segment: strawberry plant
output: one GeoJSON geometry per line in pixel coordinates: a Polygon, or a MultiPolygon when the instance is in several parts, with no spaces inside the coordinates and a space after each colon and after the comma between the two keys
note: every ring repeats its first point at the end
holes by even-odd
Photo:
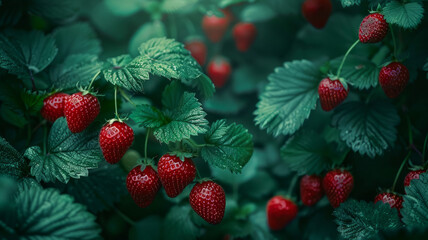
{"type": "Polygon", "coordinates": [[[415,0],[62,0],[0,0],[0,239],[329,239],[426,239],[428,232],[428,117],[426,92],[428,75],[426,1],[415,0]]]}

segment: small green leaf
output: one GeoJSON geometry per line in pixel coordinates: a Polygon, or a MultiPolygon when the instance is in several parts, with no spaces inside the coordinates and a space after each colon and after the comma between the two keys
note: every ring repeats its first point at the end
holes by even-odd
{"type": "Polygon", "coordinates": [[[25,163],[23,158],[21,154],[7,142],[4,138],[0,137],[0,174],[5,175],[7,175],[16,179],[21,178],[24,174],[24,169],[25,163]]]}
{"type": "Polygon", "coordinates": [[[397,132],[396,127],[400,121],[399,117],[396,110],[392,104],[383,100],[376,99],[371,101],[368,103],[352,101],[341,105],[336,109],[332,118],[332,124],[338,128],[340,132],[340,137],[354,152],[358,152],[362,155],[366,154],[371,158],[382,154],[384,150],[393,145],[397,137],[397,132]]]}
{"type": "Polygon", "coordinates": [[[423,17],[424,10],[420,2],[404,2],[402,3],[395,0],[386,4],[382,11],[386,21],[391,24],[396,24],[401,27],[406,28],[416,28],[420,23],[423,17]]]}
{"type": "Polygon", "coordinates": [[[129,51],[133,56],[138,55],[138,49],[141,44],[153,38],[165,37],[166,35],[166,29],[164,24],[160,21],[152,21],[154,22],[149,22],[142,25],[134,34],[131,38],[129,45],[129,51]]]}
{"type": "Polygon", "coordinates": [[[359,5],[361,4],[361,0],[341,0],[342,7],[349,7],[355,5],[359,5]]]}
{"type": "Polygon", "coordinates": [[[98,162],[102,160],[98,140],[98,131],[89,128],[80,133],[74,134],[68,129],[67,123],[65,118],[59,118],[53,125],[49,134],[47,149],[47,154],[44,155],[40,147],[34,146],[27,149],[24,156],[30,159],[31,173],[38,181],[53,182],[57,180],[64,183],[68,182],[70,178],[80,178],[80,176],[88,176],[88,169],[96,168],[98,162]]]}
{"type": "Polygon", "coordinates": [[[286,62],[283,67],[276,68],[274,73],[268,77],[269,83],[261,96],[257,106],[255,122],[263,129],[267,129],[267,133],[272,133],[274,136],[292,134],[300,128],[305,120],[309,117],[311,111],[315,109],[318,96],[317,90],[321,77],[317,67],[309,61],[304,60],[300,61],[286,62]]]}
{"type": "Polygon", "coordinates": [[[55,0],[29,0],[28,11],[35,15],[43,17],[50,21],[57,23],[64,23],[77,16],[80,6],[81,2],[76,0],[63,0],[59,1],[55,0]]]}
{"type": "Polygon", "coordinates": [[[162,234],[162,239],[188,239],[190,240],[198,238],[199,232],[197,226],[192,222],[191,215],[193,211],[189,205],[185,205],[183,206],[175,206],[171,208],[165,219],[163,223],[162,234]]]}
{"type": "Polygon", "coordinates": [[[238,125],[234,123],[228,125],[224,119],[214,122],[208,132],[206,133],[205,138],[206,146],[201,149],[201,157],[211,165],[224,169],[228,169],[232,172],[240,172],[250,159],[253,152],[253,142],[252,135],[242,125],[238,125]]]}
{"type": "Polygon", "coordinates": [[[403,203],[403,207],[400,212],[403,216],[403,221],[409,229],[413,229],[426,230],[428,226],[428,173],[421,173],[418,179],[411,180],[411,184],[407,187],[405,189],[406,194],[403,197],[404,201],[403,203]]]}

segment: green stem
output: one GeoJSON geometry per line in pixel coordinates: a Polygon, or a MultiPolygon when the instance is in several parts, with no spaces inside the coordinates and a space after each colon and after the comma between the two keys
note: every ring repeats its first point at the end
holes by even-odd
{"type": "Polygon", "coordinates": [[[423,159],[423,162],[425,162],[426,151],[428,140],[428,133],[427,135],[424,142],[422,155],[423,159]]]}
{"type": "Polygon", "coordinates": [[[115,114],[116,118],[120,120],[118,112],[117,101],[117,92],[118,88],[115,84],[114,92],[114,96],[115,108],[115,114]]]}
{"type": "Polygon", "coordinates": [[[394,49],[393,56],[393,60],[396,60],[397,58],[397,46],[395,36],[392,25],[391,24],[389,25],[392,37],[394,49]]]}
{"type": "Polygon", "coordinates": [[[124,91],[125,90],[123,90],[120,88],[118,89],[123,98],[125,98],[125,100],[126,100],[135,107],[136,105],[124,91]]]}
{"type": "Polygon", "coordinates": [[[97,71],[97,72],[92,79],[88,87],[87,88],[88,92],[90,90],[95,80],[101,72],[101,70],[97,71]]]}
{"type": "Polygon", "coordinates": [[[394,192],[396,185],[396,184],[401,173],[406,163],[407,162],[411,155],[411,151],[409,151],[409,152],[401,164],[401,165],[397,173],[394,181],[392,187],[392,191],[394,192]]]}
{"type": "Polygon", "coordinates": [[[199,144],[197,143],[193,140],[189,138],[190,139],[182,139],[185,141],[194,148],[201,148],[207,146],[207,144],[199,144]]]}
{"type": "Polygon", "coordinates": [[[341,71],[343,67],[344,63],[346,60],[346,59],[352,50],[359,42],[359,40],[357,40],[348,50],[344,56],[341,63],[339,67],[336,75],[339,80],[341,72],[341,71]]]}
{"type": "Polygon", "coordinates": [[[147,128],[146,133],[145,143],[144,152],[145,159],[147,159],[147,151],[148,141],[150,133],[150,128],[147,128]]]}
{"type": "Polygon", "coordinates": [[[287,192],[287,195],[290,196],[292,195],[292,192],[297,182],[299,176],[296,174],[291,181],[290,186],[289,184],[289,188],[287,192]]]}

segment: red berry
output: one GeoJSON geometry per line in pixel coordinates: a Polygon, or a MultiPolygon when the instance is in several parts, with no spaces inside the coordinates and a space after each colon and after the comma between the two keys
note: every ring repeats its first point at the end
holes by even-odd
{"type": "Polygon", "coordinates": [[[196,175],[196,168],[193,162],[190,158],[186,158],[183,162],[179,157],[166,154],[159,159],[158,165],[158,173],[161,180],[163,186],[168,196],[172,198],[177,196],[183,191],[186,186],[192,182],[196,175]]]}
{"type": "Polygon", "coordinates": [[[104,157],[108,163],[113,164],[118,163],[131,145],[134,139],[134,133],[131,127],[130,127],[125,123],[116,121],[111,124],[104,125],[100,132],[99,137],[99,141],[102,152],[104,157]]]}
{"type": "Polygon", "coordinates": [[[345,100],[348,94],[349,90],[350,89],[345,89],[345,88],[342,83],[338,80],[332,80],[329,78],[324,78],[320,83],[318,87],[318,91],[320,99],[321,106],[324,111],[329,111],[333,109],[345,100]]]}
{"type": "Polygon", "coordinates": [[[205,45],[202,41],[194,40],[196,41],[191,41],[186,43],[185,46],[186,49],[189,50],[193,58],[202,66],[205,64],[207,52],[207,49],[205,45]]]}
{"type": "Polygon", "coordinates": [[[396,98],[403,91],[407,84],[409,80],[409,72],[407,68],[401,63],[397,62],[393,62],[381,68],[379,75],[379,83],[386,95],[390,98],[396,98]]]}
{"type": "Polygon", "coordinates": [[[311,206],[315,204],[322,198],[323,194],[322,183],[322,179],[320,176],[314,175],[306,175],[301,179],[300,184],[300,193],[301,199],[304,205],[309,206],[311,206]]]}
{"type": "Polygon", "coordinates": [[[409,186],[411,182],[411,180],[415,179],[419,179],[420,174],[427,172],[425,171],[427,170],[418,170],[414,171],[410,171],[406,176],[404,180],[404,186],[409,186]]]}
{"type": "Polygon", "coordinates": [[[302,8],[302,13],[306,20],[316,28],[320,29],[324,27],[326,24],[331,14],[332,8],[332,4],[330,0],[307,0],[303,3],[302,8]]]}
{"type": "Polygon", "coordinates": [[[267,205],[267,219],[270,229],[275,230],[279,230],[283,228],[288,224],[296,217],[298,212],[298,208],[296,204],[292,200],[285,198],[281,196],[275,196],[270,199],[267,205]]]}
{"type": "Polygon", "coordinates": [[[207,15],[203,17],[202,24],[203,29],[209,40],[213,42],[214,43],[216,43],[220,41],[224,35],[232,19],[230,12],[224,10],[220,10],[223,12],[224,16],[222,17],[218,17],[214,15],[209,16],[207,15]]]}
{"type": "Polygon", "coordinates": [[[323,188],[326,195],[331,205],[335,208],[338,207],[342,203],[346,201],[353,188],[354,180],[352,175],[349,171],[337,169],[331,171],[327,173],[323,179],[323,188]]]}
{"type": "Polygon", "coordinates": [[[362,21],[359,30],[359,38],[360,42],[365,43],[376,43],[382,41],[383,39],[386,35],[388,31],[388,24],[384,18],[385,17],[381,14],[377,13],[372,13],[365,17],[362,21]]]}
{"type": "Polygon", "coordinates": [[[378,194],[375,198],[374,202],[382,201],[383,203],[387,203],[389,204],[391,208],[396,208],[398,211],[401,217],[400,210],[402,207],[403,201],[403,197],[396,194],[387,192],[383,192],[383,193],[378,194]]]}
{"type": "Polygon", "coordinates": [[[248,50],[255,39],[257,34],[257,30],[253,23],[239,23],[234,26],[233,31],[233,36],[235,40],[236,46],[239,51],[244,52],[248,50]]]}
{"type": "Polygon", "coordinates": [[[64,116],[64,109],[65,101],[69,96],[68,94],[62,93],[56,93],[52,95],[51,95],[44,99],[43,104],[43,106],[41,110],[41,115],[47,120],[51,122],[55,122],[55,120],[59,118],[64,116]]]}
{"type": "Polygon", "coordinates": [[[132,169],[128,174],[126,184],[127,184],[127,188],[130,194],[134,201],[139,207],[144,208],[150,205],[154,199],[157,193],[161,186],[161,183],[157,173],[152,167],[153,166],[148,165],[142,170],[141,165],[132,169]]]}
{"type": "Polygon", "coordinates": [[[207,67],[207,73],[210,78],[213,82],[215,86],[215,87],[220,88],[224,86],[227,80],[228,80],[231,73],[231,67],[228,61],[221,57],[217,57],[210,61],[207,67]]]}
{"type": "Polygon", "coordinates": [[[100,106],[97,98],[89,93],[84,95],[80,91],[68,97],[65,102],[64,110],[65,118],[66,116],[68,126],[71,132],[76,133],[81,132],[89,126],[96,118],[100,111],[100,106]]]}
{"type": "Polygon", "coordinates": [[[212,181],[207,181],[195,184],[190,193],[189,198],[190,204],[194,211],[206,221],[211,224],[217,224],[221,222],[224,215],[226,203],[225,193],[222,187],[216,183],[212,181]]]}

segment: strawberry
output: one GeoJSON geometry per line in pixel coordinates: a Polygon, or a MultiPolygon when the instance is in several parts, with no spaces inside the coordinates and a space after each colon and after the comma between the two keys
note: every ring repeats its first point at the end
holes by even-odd
{"type": "Polygon", "coordinates": [[[322,198],[323,194],[322,183],[322,179],[320,176],[314,175],[306,175],[301,179],[300,184],[300,193],[301,199],[304,205],[309,206],[311,206],[315,204],[322,198]]]}
{"type": "Polygon", "coordinates": [[[402,63],[396,62],[392,62],[386,66],[382,67],[379,74],[379,83],[386,95],[390,98],[396,98],[403,91],[407,84],[409,80],[409,72],[407,68],[402,63]]]}
{"type": "Polygon", "coordinates": [[[154,199],[161,186],[161,183],[157,173],[152,166],[148,165],[144,167],[140,165],[131,170],[128,174],[126,184],[129,192],[132,198],[137,205],[142,208],[149,206],[154,199]]]}
{"type": "Polygon", "coordinates": [[[377,195],[374,200],[375,203],[379,201],[382,201],[383,203],[387,203],[389,204],[391,208],[396,208],[398,211],[400,216],[401,216],[400,211],[402,207],[403,201],[403,197],[398,195],[394,193],[386,192],[384,192],[377,195]]]}
{"type": "Polygon", "coordinates": [[[250,23],[239,23],[234,26],[233,31],[233,38],[234,36],[236,46],[239,51],[244,52],[248,50],[255,39],[257,34],[257,30],[254,24],[250,23]]]}
{"type": "Polygon", "coordinates": [[[426,170],[417,170],[413,171],[410,171],[406,176],[404,180],[404,185],[405,187],[410,185],[411,181],[411,180],[415,179],[419,179],[419,175],[426,172],[426,170]]]}
{"type": "Polygon", "coordinates": [[[222,17],[218,17],[214,15],[209,16],[207,15],[204,16],[202,22],[202,27],[209,40],[213,42],[214,43],[216,43],[220,41],[224,35],[232,19],[231,13],[226,10],[220,10],[223,12],[224,16],[222,17]]]}
{"type": "Polygon", "coordinates": [[[332,8],[332,4],[330,0],[306,0],[302,5],[302,13],[305,19],[316,28],[319,29],[323,28],[326,24],[331,14],[332,8]]]}
{"type": "Polygon", "coordinates": [[[346,170],[336,169],[327,173],[323,179],[323,188],[328,199],[330,203],[334,208],[338,207],[341,203],[345,202],[352,190],[353,189],[354,181],[352,174],[346,170]]]}
{"type": "Polygon", "coordinates": [[[345,100],[348,94],[349,90],[349,89],[345,88],[343,84],[338,80],[332,80],[329,78],[324,78],[320,83],[318,87],[318,91],[320,99],[322,109],[325,111],[329,111],[333,109],[345,100]]]}
{"type": "Polygon", "coordinates": [[[267,214],[267,219],[270,229],[275,230],[279,230],[283,228],[288,224],[296,217],[298,212],[298,208],[296,204],[290,199],[279,196],[275,196],[269,200],[266,208],[267,214]]]}
{"type": "Polygon", "coordinates": [[[222,187],[216,183],[212,181],[203,181],[205,182],[195,184],[190,193],[189,198],[190,204],[193,210],[206,221],[211,224],[219,224],[222,220],[225,211],[226,201],[225,193],[222,187]]]}
{"type": "Polygon", "coordinates": [[[207,67],[207,73],[210,78],[213,82],[215,86],[215,87],[220,88],[224,86],[227,80],[228,80],[231,73],[231,67],[228,61],[222,57],[217,57],[212,60],[209,63],[207,67]]]}
{"type": "Polygon", "coordinates": [[[43,106],[41,110],[41,115],[47,120],[51,122],[55,122],[55,120],[59,118],[64,116],[64,109],[65,101],[69,96],[68,94],[64,93],[56,93],[54,94],[49,96],[43,100],[43,106]]]}
{"type": "Polygon", "coordinates": [[[205,45],[202,41],[196,40],[192,41],[190,41],[185,44],[185,48],[190,51],[191,54],[194,59],[202,66],[205,64],[207,52],[207,49],[205,45]]]}
{"type": "Polygon", "coordinates": [[[68,97],[65,102],[64,110],[65,118],[66,116],[68,126],[71,132],[76,133],[81,132],[89,126],[96,118],[100,111],[100,106],[97,98],[90,93],[84,94],[82,92],[78,92],[68,97]]]}
{"type": "Polygon", "coordinates": [[[118,163],[131,145],[134,139],[134,133],[131,127],[130,127],[125,123],[116,121],[114,122],[105,124],[102,128],[99,135],[99,143],[104,157],[108,163],[113,164],[118,163]]]}
{"type": "Polygon", "coordinates": [[[362,21],[360,25],[359,32],[359,38],[360,42],[365,43],[376,43],[382,41],[383,39],[386,35],[388,31],[388,24],[384,18],[385,17],[381,14],[377,13],[372,13],[365,17],[362,21]]]}
{"type": "Polygon", "coordinates": [[[193,162],[190,158],[185,158],[184,162],[179,157],[166,154],[159,159],[158,165],[158,173],[162,183],[168,196],[172,198],[177,196],[183,191],[186,186],[192,182],[196,175],[196,168],[193,162]]]}

